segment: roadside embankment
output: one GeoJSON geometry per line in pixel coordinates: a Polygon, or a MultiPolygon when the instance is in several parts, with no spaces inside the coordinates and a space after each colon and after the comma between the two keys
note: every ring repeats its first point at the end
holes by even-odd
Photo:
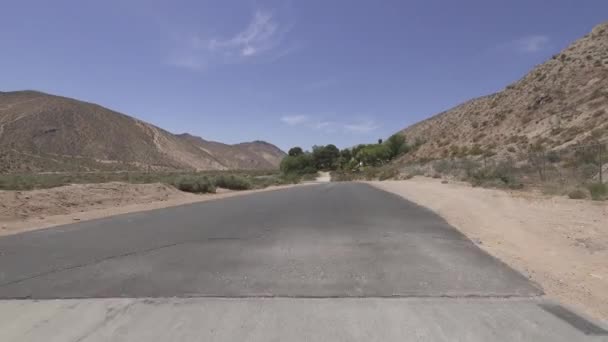
{"type": "Polygon", "coordinates": [[[608,203],[546,196],[538,193],[477,188],[463,183],[442,184],[441,180],[422,177],[415,177],[409,180],[398,181],[368,182],[376,187],[396,194],[436,212],[485,250],[528,276],[543,287],[548,296],[558,299],[600,319],[608,320],[608,243],[608,203]]]}

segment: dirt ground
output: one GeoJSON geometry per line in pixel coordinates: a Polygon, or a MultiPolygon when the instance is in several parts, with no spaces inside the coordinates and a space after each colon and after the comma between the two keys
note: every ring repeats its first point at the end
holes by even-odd
{"type": "Polygon", "coordinates": [[[25,191],[0,191],[0,236],[7,235],[64,224],[133,212],[150,210],[196,202],[218,199],[261,191],[269,191],[291,186],[290,185],[270,187],[265,189],[245,191],[233,191],[222,189],[218,189],[216,194],[204,194],[200,195],[183,192],[164,184],[159,183],[151,184],[131,184],[115,182],[98,184],[78,184],[48,189],[25,191]]]}
{"type": "Polygon", "coordinates": [[[550,197],[535,193],[475,188],[463,183],[442,184],[440,179],[416,177],[410,180],[400,181],[370,182],[374,186],[396,194],[436,212],[466,235],[483,249],[523,273],[542,286],[547,295],[599,319],[608,320],[608,202],[595,202],[584,200],[573,200],[562,197],[550,197]]]}

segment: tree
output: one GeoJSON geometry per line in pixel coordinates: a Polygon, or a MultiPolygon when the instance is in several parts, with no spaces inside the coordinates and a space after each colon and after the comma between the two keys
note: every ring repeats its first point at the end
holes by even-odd
{"type": "Polygon", "coordinates": [[[340,151],[340,155],[337,162],[337,167],[342,170],[349,169],[350,169],[350,163],[353,158],[352,153],[350,149],[344,149],[340,151]]]}
{"type": "Polygon", "coordinates": [[[304,154],[304,153],[301,147],[293,147],[288,151],[288,155],[293,157],[298,156],[304,154]]]}
{"type": "Polygon", "coordinates": [[[386,142],[391,154],[391,158],[395,158],[396,157],[402,153],[406,153],[409,149],[406,142],[406,138],[405,136],[398,133],[397,133],[388,138],[386,142]]]}
{"type": "Polygon", "coordinates": [[[388,146],[384,144],[380,145],[374,145],[368,145],[364,147],[357,153],[356,158],[366,166],[376,166],[381,165],[387,162],[391,159],[391,151],[388,146]]]}
{"type": "Polygon", "coordinates": [[[293,156],[288,156],[284,158],[281,162],[280,167],[281,171],[286,174],[306,174],[313,173],[317,172],[312,155],[308,153],[304,153],[299,155],[293,156]]]}
{"type": "Polygon", "coordinates": [[[350,161],[351,158],[352,160],[352,153],[350,149],[344,149],[340,151],[340,157],[348,161],[350,161]]]}
{"type": "Polygon", "coordinates": [[[315,166],[319,170],[333,170],[336,168],[338,159],[340,156],[340,152],[338,148],[332,144],[324,146],[313,146],[313,151],[312,153],[315,166]]]}

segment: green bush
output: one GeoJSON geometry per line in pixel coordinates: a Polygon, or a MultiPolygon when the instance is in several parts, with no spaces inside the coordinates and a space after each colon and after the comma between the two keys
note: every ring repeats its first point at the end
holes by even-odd
{"type": "Polygon", "coordinates": [[[580,189],[576,189],[574,190],[573,190],[568,193],[568,197],[571,199],[585,199],[587,196],[585,191],[580,189]]]}
{"type": "Polygon", "coordinates": [[[304,154],[293,156],[288,156],[283,159],[280,166],[281,171],[285,174],[289,174],[293,173],[301,175],[311,173],[316,173],[317,169],[315,166],[314,160],[311,154],[304,154]]]}
{"type": "Polygon", "coordinates": [[[592,183],[588,185],[588,189],[593,200],[605,200],[608,196],[608,184],[596,183],[592,183]]]}
{"type": "Polygon", "coordinates": [[[358,151],[355,158],[362,162],[366,166],[377,166],[387,163],[391,158],[391,151],[388,146],[383,144],[381,145],[368,145],[362,148],[358,151]]]}
{"type": "Polygon", "coordinates": [[[251,189],[252,185],[250,181],[246,178],[241,176],[229,175],[220,175],[214,178],[214,182],[215,186],[226,189],[235,190],[244,190],[251,189]]]}
{"type": "Polygon", "coordinates": [[[405,136],[401,134],[395,134],[388,138],[388,139],[385,143],[388,147],[390,151],[390,157],[391,159],[409,151],[409,147],[407,144],[405,136]]]}
{"type": "Polygon", "coordinates": [[[302,176],[296,173],[287,173],[289,174],[285,174],[281,175],[281,178],[284,184],[296,184],[300,182],[302,178],[302,176]]]}
{"type": "Polygon", "coordinates": [[[216,190],[214,185],[207,176],[178,176],[172,183],[173,186],[182,191],[194,193],[215,193],[216,190]]]}

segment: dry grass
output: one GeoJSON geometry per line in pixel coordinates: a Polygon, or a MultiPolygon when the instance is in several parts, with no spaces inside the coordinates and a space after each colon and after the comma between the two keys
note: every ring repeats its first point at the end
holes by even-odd
{"type": "Polygon", "coordinates": [[[201,190],[206,188],[206,191],[193,191],[197,192],[213,192],[213,187],[219,187],[236,190],[243,190],[297,182],[299,180],[286,179],[276,171],[216,171],[194,172],[93,172],[11,174],[0,175],[0,190],[24,190],[52,188],[72,184],[89,184],[115,182],[119,182],[135,184],[143,184],[162,183],[186,189],[189,183],[198,183],[202,185],[208,181],[209,186],[197,187],[201,190]]]}

